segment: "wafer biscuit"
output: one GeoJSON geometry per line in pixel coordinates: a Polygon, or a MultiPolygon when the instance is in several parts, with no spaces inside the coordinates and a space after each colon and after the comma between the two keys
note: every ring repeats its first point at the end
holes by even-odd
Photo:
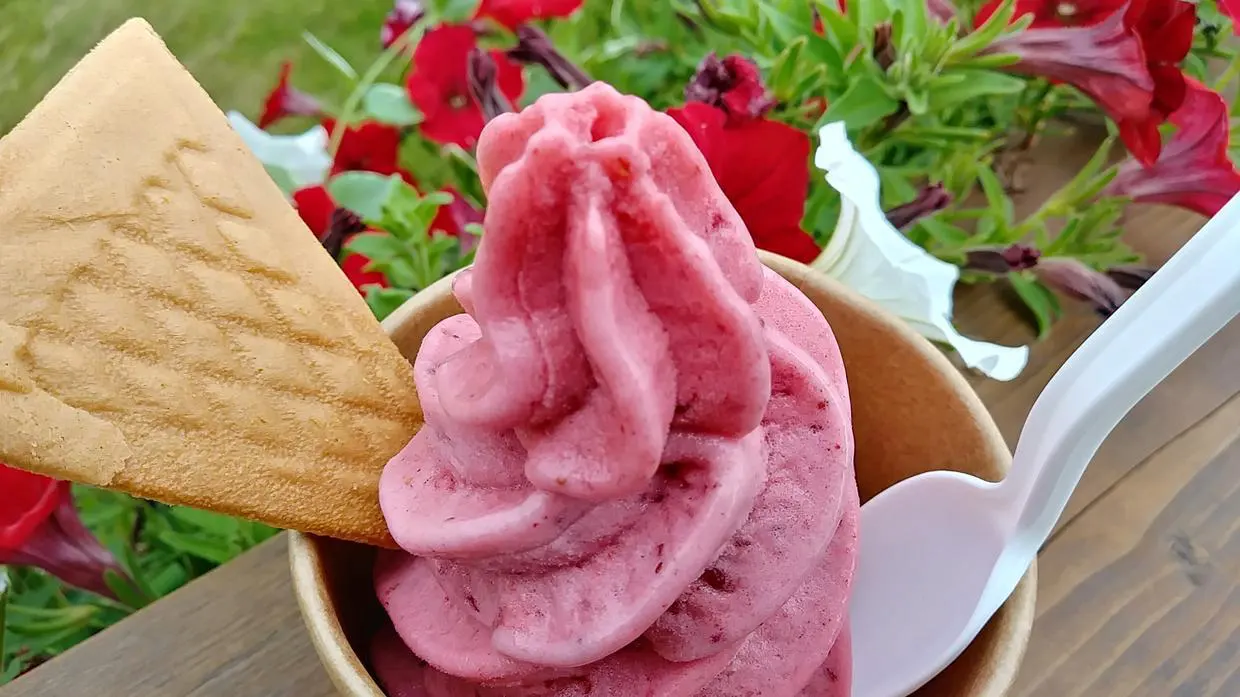
{"type": "Polygon", "coordinates": [[[64,479],[124,491],[142,497],[238,515],[287,528],[377,544],[391,545],[376,496],[382,466],[408,441],[421,422],[409,364],[383,332],[360,297],[205,93],[144,21],[132,19],[77,64],[0,146],[0,462],[64,479]]]}

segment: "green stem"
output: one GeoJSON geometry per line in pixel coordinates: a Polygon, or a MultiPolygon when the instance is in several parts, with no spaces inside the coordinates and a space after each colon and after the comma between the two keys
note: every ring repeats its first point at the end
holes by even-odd
{"type": "Polygon", "coordinates": [[[1032,106],[1033,114],[1025,128],[1026,134],[1017,149],[1025,150],[1032,146],[1034,141],[1041,130],[1050,112],[1049,106],[1054,101],[1053,86],[1049,81],[1043,81],[1042,85],[1038,90],[1032,106]]]}
{"type": "Polygon", "coordinates": [[[329,143],[328,154],[334,160],[349,124],[356,115],[366,94],[392,62],[410,46],[416,44],[425,32],[426,21],[422,21],[407,30],[381,54],[362,76],[346,100],[337,119],[337,126],[332,132],[329,143]]]}

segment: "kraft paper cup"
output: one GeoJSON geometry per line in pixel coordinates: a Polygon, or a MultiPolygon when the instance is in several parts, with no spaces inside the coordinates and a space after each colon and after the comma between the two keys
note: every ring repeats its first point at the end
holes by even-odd
{"type": "MultiPolygon", "coordinates": [[[[997,427],[971,387],[941,352],[898,320],[846,288],[798,263],[764,253],[763,262],[801,289],[822,311],[836,335],[845,363],[853,410],[858,484],[863,502],[896,482],[927,470],[955,469],[995,481],[1010,466],[1010,453],[997,427]]],[[[367,669],[366,647],[373,632],[385,621],[371,584],[373,548],[291,532],[290,557],[294,587],[311,639],[331,679],[346,697],[386,697],[367,669]]],[[[1011,688],[1034,621],[1036,569],[1032,566],[1010,599],[960,658],[916,695],[920,697],[1003,697],[1011,688]]],[[[411,361],[415,356],[421,340],[438,321],[462,311],[451,293],[450,279],[445,279],[419,293],[383,322],[386,332],[411,361]]]]}

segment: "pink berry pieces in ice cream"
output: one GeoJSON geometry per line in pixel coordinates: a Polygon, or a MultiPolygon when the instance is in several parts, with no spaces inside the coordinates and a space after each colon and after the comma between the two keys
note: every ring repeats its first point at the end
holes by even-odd
{"type": "Polygon", "coordinates": [[[545,95],[529,108],[491,121],[480,138],[477,162],[490,201],[475,265],[459,276],[453,289],[467,313],[444,320],[426,336],[413,367],[426,425],[383,472],[379,498],[399,552],[381,552],[374,583],[395,629],[375,638],[373,665],[389,694],[413,696],[844,697],[849,693],[846,608],[855,561],[858,506],[848,394],[839,350],[821,313],[797,290],[761,265],[747,231],[682,127],[639,100],[597,83],[577,93],[545,95]]]}

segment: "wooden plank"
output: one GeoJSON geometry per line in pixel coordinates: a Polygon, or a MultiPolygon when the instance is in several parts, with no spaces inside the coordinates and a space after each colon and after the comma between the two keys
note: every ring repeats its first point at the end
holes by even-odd
{"type": "Polygon", "coordinates": [[[1240,535],[1240,411],[1238,394],[1139,464],[1130,475],[1096,500],[1045,549],[1041,559],[1038,619],[1015,697],[1119,695],[1154,697],[1231,696],[1240,694],[1240,535]]]}
{"type": "Polygon", "coordinates": [[[312,697],[329,697],[337,694],[317,660],[303,626],[290,586],[286,537],[280,536],[200,579],[1,689],[3,697],[312,697]]]}

